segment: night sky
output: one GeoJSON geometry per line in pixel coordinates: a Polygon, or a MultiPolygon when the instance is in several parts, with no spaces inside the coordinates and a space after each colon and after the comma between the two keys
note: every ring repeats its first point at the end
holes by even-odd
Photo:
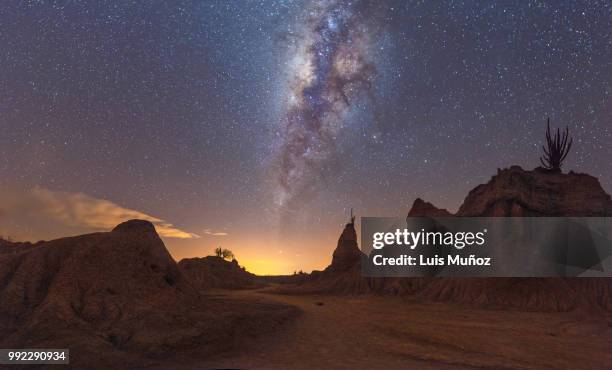
{"type": "Polygon", "coordinates": [[[606,192],[612,192],[612,3],[556,1],[481,2],[295,1],[28,1],[4,1],[0,10],[0,233],[18,240],[36,240],[106,230],[124,219],[137,217],[153,220],[175,259],[206,255],[219,245],[233,250],[241,264],[257,273],[287,273],[325,268],[351,206],[359,216],[403,216],[417,196],[454,211],[471,188],[486,181],[501,168],[516,164],[528,169],[537,167],[548,115],[553,128],[569,126],[575,143],[563,169],[589,173],[599,178],[606,192]]]}

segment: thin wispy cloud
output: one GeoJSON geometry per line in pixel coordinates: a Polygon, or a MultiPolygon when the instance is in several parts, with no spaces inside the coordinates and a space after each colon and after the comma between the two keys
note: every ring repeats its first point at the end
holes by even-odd
{"type": "Polygon", "coordinates": [[[163,237],[185,239],[199,238],[199,235],[182,230],[176,227],[171,223],[164,220],[133,209],[126,208],[107,200],[98,199],[82,193],[58,192],[38,187],[18,195],[8,203],[5,210],[6,216],[10,218],[12,214],[31,214],[37,217],[42,217],[68,226],[94,230],[107,231],[119,224],[130,219],[140,219],[150,221],[155,227],[158,234],[163,237]]]}
{"type": "Polygon", "coordinates": [[[215,236],[227,236],[228,234],[229,233],[218,231],[214,231],[210,229],[204,229],[204,231],[203,232],[208,235],[215,236]]]}

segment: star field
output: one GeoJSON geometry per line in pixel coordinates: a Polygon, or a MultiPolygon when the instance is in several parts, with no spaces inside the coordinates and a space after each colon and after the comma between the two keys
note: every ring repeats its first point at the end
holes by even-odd
{"type": "MultiPolygon", "coordinates": [[[[416,196],[455,211],[469,190],[493,176],[498,168],[517,164],[529,169],[538,166],[547,116],[553,128],[569,126],[575,144],[563,169],[596,175],[607,192],[612,192],[612,101],[612,4],[608,1],[524,1],[514,4],[496,1],[480,3],[456,1],[180,1],[7,1],[0,11],[0,189],[40,189],[71,194],[80,193],[163,219],[201,238],[165,241],[175,258],[207,254],[220,244],[233,250],[249,269],[279,273],[324,267],[349,208],[354,207],[360,216],[397,216],[406,213],[416,196]],[[319,83],[296,85],[297,73],[311,55],[318,54],[314,67],[319,83]],[[353,85],[347,104],[337,102],[345,86],[338,87],[338,75],[352,81],[359,75],[367,85],[353,85]],[[292,227],[279,223],[279,195],[293,204],[281,217],[293,217],[292,227]],[[336,65],[355,66],[358,61],[369,73],[348,75],[336,65]],[[303,145],[303,123],[326,130],[309,132],[303,145]],[[312,100],[312,104],[290,105],[291,96],[312,100]]],[[[9,205],[0,202],[0,232],[31,237],[55,238],[41,223],[32,224],[12,218],[9,205]]]]}

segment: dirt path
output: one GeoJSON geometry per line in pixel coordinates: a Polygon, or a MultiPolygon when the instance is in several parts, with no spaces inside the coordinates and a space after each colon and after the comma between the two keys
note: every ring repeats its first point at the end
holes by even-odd
{"type": "MultiPolygon", "coordinates": [[[[267,299],[299,307],[303,311],[299,317],[279,331],[239,346],[237,351],[219,356],[194,368],[222,368],[278,369],[327,368],[341,369],[404,368],[425,369],[486,367],[498,368],[604,368],[612,365],[612,357],[609,353],[609,347],[612,342],[612,330],[606,318],[581,313],[561,314],[479,310],[442,304],[410,302],[400,298],[364,296],[360,297],[290,296],[269,294],[264,290],[223,292],[227,299],[238,298],[267,299]]],[[[194,367],[177,365],[177,369],[194,367]]]]}

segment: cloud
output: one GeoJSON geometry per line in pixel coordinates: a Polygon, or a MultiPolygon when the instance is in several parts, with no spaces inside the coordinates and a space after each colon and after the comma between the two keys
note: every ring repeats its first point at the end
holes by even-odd
{"type": "Polygon", "coordinates": [[[208,235],[215,236],[227,236],[228,234],[229,233],[223,232],[214,231],[210,229],[204,229],[204,233],[208,235]]]}
{"type": "Polygon", "coordinates": [[[8,203],[8,209],[4,211],[9,218],[13,213],[30,214],[39,217],[43,216],[51,221],[55,221],[67,226],[81,228],[97,230],[110,230],[120,223],[132,219],[140,219],[149,221],[153,223],[159,235],[163,237],[184,239],[199,238],[199,235],[181,230],[168,222],[136,210],[125,208],[110,201],[95,198],[82,193],[57,192],[38,187],[21,194],[8,203]]]}

